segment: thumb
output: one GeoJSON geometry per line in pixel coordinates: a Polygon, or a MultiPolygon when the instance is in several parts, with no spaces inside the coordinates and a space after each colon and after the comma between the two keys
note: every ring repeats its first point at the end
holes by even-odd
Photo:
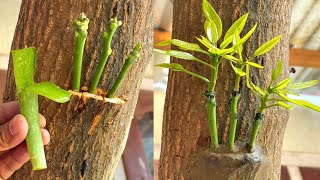
{"type": "Polygon", "coordinates": [[[23,115],[17,114],[19,115],[14,116],[10,121],[0,126],[0,151],[3,151],[8,150],[18,145],[22,142],[23,142],[27,135],[28,129],[28,125],[26,120],[23,115]]]}

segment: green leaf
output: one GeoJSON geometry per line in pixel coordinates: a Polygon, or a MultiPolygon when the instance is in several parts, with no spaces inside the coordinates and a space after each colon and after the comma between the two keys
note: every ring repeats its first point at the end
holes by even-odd
{"type": "Polygon", "coordinates": [[[239,46],[241,45],[248,40],[248,39],[254,32],[257,26],[257,24],[255,24],[251,30],[242,38],[237,42],[235,43],[237,44],[234,44],[233,48],[234,46],[234,50],[235,49],[239,46]]]}
{"type": "Polygon", "coordinates": [[[300,96],[300,94],[292,92],[286,89],[277,89],[277,91],[284,94],[288,94],[296,96],[300,96]]]}
{"type": "Polygon", "coordinates": [[[233,40],[233,36],[230,36],[224,40],[220,45],[220,48],[223,49],[227,47],[233,40]]]}
{"type": "Polygon", "coordinates": [[[259,56],[264,54],[271,50],[279,41],[281,39],[281,35],[278,36],[269,41],[265,43],[257,49],[254,53],[255,56],[259,56]]]}
{"type": "Polygon", "coordinates": [[[200,75],[193,72],[189,71],[185,69],[184,68],[182,65],[175,63],[167,64],[169,63],[164,63],[160,64],[154,65],[159,67],[166,68],[171,69],[171,70],[179,72],[179,71],[182,72],[186,73],[190,75],[200,79],[206,82],[207,83],[211,82],[206,78],[200,75]]]}
{"type": "Polygon", "coordinates": [[[208,40],[212,42],[214,45],[217,42],[218,38],[218,33],[217,28],[215,24],[216,23],[214,23],[210,21],[206,20],[204,24],[204,29],[206,33],[208,40]]]}
{"type": "Polygon", "coordinates": [[[274,82],[280,77],[282,70],[282,61],[280,60],[278,60],[276,69],[274,69],[272,73],[271,82],[270,84],[274,84],[272,83],[274,82]]]}
{"type": "Polygon", "coordinates": [[[171,39],[173,40],[169,40],[161,42],[155,45],[158,46],[165,46],[171,44],[172,44],[180,48],[180,49],[187,50],[195,51],[204,53],[208,53],[199,47],[201,46],[198,45],[198,44],[186,42],[181,40],[175,39],[171,39]]]}
{"type": "Polygon", "coordinates": [[[203,36],[200,37],[203,39],[201,39],[197,37],[196,38],[197,40],[209,49],[218,49],[209,41],[211,40],[209,40],[203,36]]]}
{"type": "Polygon", "coordinates": [[[283,89],[284,88],[290,83],[291,79],[292,78],[287,78],[283,80],[276,85],[273,89],[283,89]]]}
{"type": "Polygon", "coordinates": [[[167,55],[178,58],[186,60],[190,60],[198,62],[207,66],[211,68],[215,68],[213,66],[193,56],[192,54],[185,52],[173,50],[165,51],[157,49],[154,49],[154,51],[159,53],[167,55]]]}
{"type": "Polygon", "coordinates": [[[247,74],[241,70],[241,69],[234,66],[232,62],[230,62],[231,65],[236,74],[239,74],[240,76],[244,76],[247,74]]]}
{"type": "Polygon", "coordinates": [[[263,96],[267,93],[262,90],[262,89],[251,82],[250,83],[252,88],[262,96],[263,96]]]}
{"type": "Polygon", "coordinates": [[[198,59],[191,54],[186,52],[185,52],[173,50],[166,51],[157,49],[154,50],[154,51],[162,54],[167,55],[178,58],[188,60],[195,60],[198,59]]]}
{"type": "Polygon", "coordinates": [[[209,49],[209,52],[213,53],[211,54],[216,54],[220,56],[222,56],[234,51],[234,49],[232,48],[227,48],[229,49],[224,49],[212,51],[212,49],[209,49]]]}
{"type": "Polygon", "coordinates": [[[248,13],[246,13],[233,23],[226,33],[224,37],[224,41],[225,40],[229,38],[230,38],[231,35],[232,37],[235,32],[237,30],[239,34],[241,33],[246,23],[248,15],[250,14],[248,13]]]}
{"type": "Polygon", "coordinates": [[[290,89],[293,90],[298,89],[302,89],[310,87],[316,85],[318,82],[318,80],[309,80],[311,81],[304,82],[300,82],[291,84],[286,87],[286,89],[290,89]]]}
{"type": "Polygon", "coordinates": [[[217,38],[218,40],[221,36],[222,32],[222,23],[220,18],[216,12],[207,0],[203,0],[202,6],[203,12],[205,16],[206,20],[207,20],[214,23],[216,27],[218,34],[217,38]]]}
{"type": "Polygon", "coordinates": [[[36,70],[36,66],[37,54],[36,49],[33,47],[29,47],[31,48],[26,48],[22,49],[14,50],[10,53],[12,53],[14,72],[14,74],[16,85],[18,92],[20,91],[27,86],[31,84],[34,84],[34,75],[36,70]]]}
{"type": "Polygon", "coordinates": [[[38,83],[28,86],[24,89],[24,91],[39,95],[43,96],[56,102],[60,103],[64,103],[70,100],[70,98],[72,94],[69,92],[60,88],[54,84],[50,82],[41,82],[43,83],[38,83]]]}
{"type": "Polygon", "coordinates": [[[294,99],[294,100],[289,98],[285,95],[281,93],[276,93],[285,100],[291,103],[295,104],[299,106],[305,107],[316,111],[320,112],[320,107],[313,104],[307,101],[302,100],[298,99],[294,99]]]}
{"type": "Polygon", "coordinates": [[[275,103],[277,104],[276,105],[283,107],[287,109],[292,110],[293,108],[293,106],[289,105],[286,103],[279,101],[275,103]]]}
{"type": "Polygon", "coordinates": [[[257,68],[261,68],[260,69],[264,67],[259,64],[252,62],[247,62],[248,65],[249,63],[249,65],[257,68]]]}
{"type": "Polygon", "coordinates": [[[239,60],[240,59],[233,57],[235,56],[229,55],[222,55],[223,58],[233,61],[238,62],[239,60]]]}

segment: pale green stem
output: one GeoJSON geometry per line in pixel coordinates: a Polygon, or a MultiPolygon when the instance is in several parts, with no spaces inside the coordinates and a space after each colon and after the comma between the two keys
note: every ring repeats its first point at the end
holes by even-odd
{"type": "Polygon", "coordinates": [[[112,39],[114,35],[116,30],[122,23],[115,18],[110,20],[108,29],[104,32],[103,39],[103,47],[101,56],[99,60],[98,66],[94,75],[91,81],[90,85],[89,92],[93,94],[95,93],[102,74],[109,56],[110,56],[112,52],[111,45],[112,39]]]}

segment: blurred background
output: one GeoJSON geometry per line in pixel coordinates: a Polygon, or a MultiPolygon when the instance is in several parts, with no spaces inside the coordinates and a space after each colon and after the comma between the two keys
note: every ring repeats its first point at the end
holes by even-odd
{"type": "MultiPolygon", "coordinates": [[[[139,179],[137,180],[144,179],[146,180],[153,179],[153,108],[153,67],[151,64],[148,68],[142,83],[142,86],[140,91],[137,105],[130,130],[127,144],[114,176],[114,180],[139,179]]],[[[2,97],[5,86],[6,74],[12,41],[19,13],[21,2],[21,0],[1,0],[0,3],[0,76],[0,105],[2,102],[2,97]]]]}
{"type": "MultiPolygon", "coordinates": [[[[282,152],[282,163],[281,180],[320,180],[320,113],[307,109],[294,106],[294,110],[290,112],[290,117],[287,125],[282,152]]],[[[320,80],[320,0],[294,0],[291,22],[290,43],[290,67],[296,68],[296,73],[290,73],[290,77],[293,78],[293,82],[305,81],[313,79],[320,80]]],[[[154,68],[154,101],[156,102],[154,107],[155,137],[155,165],[157,169],[160,154],[161,142],[162,117],[166,88],[168,71],[161,68],[154,68]]],[[[154,24],[154,39],[155,43],[171,38],[172,22],[172,4],[171,0],[153,0],[153,4],[155,17],[154,24]]],[[[320,106],[320,85],[298,92],[302,98],[320,106]]],[[[154,55],[154,64],[169,62],[169,57],[156,53],[154,55]]],[[[166,50],[171,47],[165,47],[166,50]]]]}

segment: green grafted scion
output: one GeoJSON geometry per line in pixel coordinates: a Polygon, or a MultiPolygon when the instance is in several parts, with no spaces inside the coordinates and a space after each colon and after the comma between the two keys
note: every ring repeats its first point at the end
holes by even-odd
{"type": "MultiPolygon", "coordinates": [[[[174,63],[170,64],[161,64],[157,66],[168,68],[174,71],[180,71],[191,75],[202,80],[207,83],[207,89],[205,94],[206,102],[206,106],[208,117],[208,123],[211,140],[211,146],[214,152],[219,149],[219,143],[216,119],[216,107],[215,88],[218,76],[219,66],[222,62],[226,60],[233,63],[240,62],[240,57],[235,57],[235,53],[242,51],[242,44],[246,42],[256,28],[256,24],[243,38],[239,35],[242,31],[244,27],[248,14],[246,14],[237,20],[229,29],[224,36],[223,40],[219,45],[218,42],[222,35],[222,23],[220,18],[216,12],[207,0],[203,0],[202,5],[203,14],[205,15],[204,30],[207,37],[196,38],[207,50],[202,49],[197,43],[191,43],[176,39],[174,39],[156,44],[159,46],[163,46],[171,44],[176,46],[181,50],[188,50],[208,55],[210,63],[200,60],[190,53],[182,51],[170,50],[171,51],[154,50],[157,52],[174,57],[190,61],[194,61],[202,64],[210,68],[211,72],[210,79],[184,69],[182,65],[174,63]]],[[[242,76],[246,73],[240,72],[239,68],[239,72],[242,76]]],[[[238,103],[234,101],[234,107],[238,103]]]]}
{"type": "Polygon", "coordinates": [[[108,98],[112,98],[114,97],[116,92],[120,86],[124,78],[128,71],[132,66],[136,60],[140,57],[140,53],[142,46],[141,42],[139,42],[132,51],[129,55],[128,57],[125,61],[125,63],[122,68],[119,75],[118,76],[115,83],[112,87],[110,91],[108,92],[107,96],[108,98]]]}
{"type": "Polygon", "coordinates": [[[35,48],[31,47],[32,48],[28,48],[17,50],[13,50],[12,53],[14,74],[17,91],[19,102],[20,110],[21,114],[25,117],[28,123],[28,133],[26,138],[26,142],[32,165],[33,170],[39,170],[46,169],[47,167],[46,161],[39,123],[38,100],[38,94],[42,95],[51,99],[57,102],[63,103],[69,101],[71,96],[70,92],[63,90],[53,84],[49,82],[36,84],[34,81],[34,77],[36,69],[37,54],[35,48]]]}
{"type": "Polygon", "coordinates": [[[102,74],[107,61],[112,52],[111,45],[112,39],[118,27],[121,26],[122,22],[117,20],[117,18],[114,18],[110,20],[108,29],[104,32],[103,39],[103,47],[101,56],[99,60],[98,66],[94,75],[91,81],[89,91],[90,93],[94,94],[95,92],[102,74]]]}
{"type": "Polygon", "coordinates": [[[75,36],[75,44],[73,60],[73,76],[72,89],[75,91],[79,91],[80,87],[81,79],[81,73],[82,65],[83,53],[86,40],[88,32],[87,32],[89,21],[89,20],[83,12],[82,12],[78,18],[73,22],[73,24],[76,29],[75,36]]]}
{"type": "Polygon", "coordinates": [[[272,107],[279,106],[291,110],[293,109],[293,106],[287,103],[295,104],[299,106],[304,107],[320,112],[320,107],[313,104],[307,101],[296,98],[292,99],[286,95],[296,96],[300,95],[291,91],[293,90],[302,89],[310,87],[318,83],[318,80],[312,80],[305,82],[301,82],[290,84],[291,79],[287,78],[283,80],[278,83],[275,83],[280,76],[282,69],[282,62],[283,61],[279,60],[276,68],[272,71],[271,81],[267,89],[268,90],[263,90],[251,82],[251,86],[250,87],[251,91],[255,94],[260,98],[261,102],[258,113],[256,115],[253,122],[253,126],[250,139],[248,146],[249,152],[252,152],[258,133],[260,127],[264,119],[264,114],[267,109],[272,107]]]}

